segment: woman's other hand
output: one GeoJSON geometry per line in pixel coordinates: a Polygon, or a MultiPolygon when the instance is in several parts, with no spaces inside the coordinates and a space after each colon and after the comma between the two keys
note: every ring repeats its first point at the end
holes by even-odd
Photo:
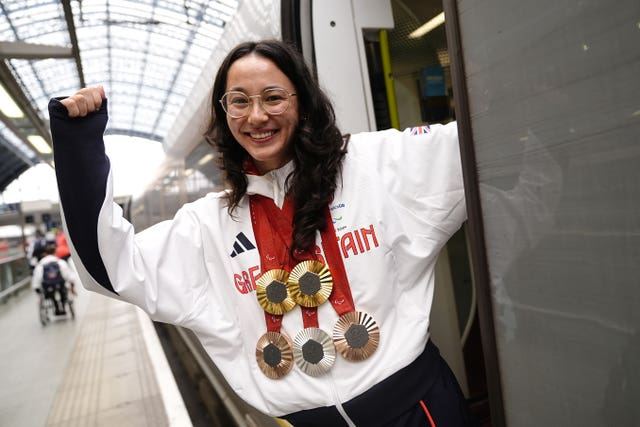
{"type": "Polygon", "coordinates": [[[99,110],[103,100],[106,99],[104,88],[101,86],[92,86],[81,89],[71,96],[60,101],[67,109],[69,117],[84,117],[91,113],[99,110]]]}

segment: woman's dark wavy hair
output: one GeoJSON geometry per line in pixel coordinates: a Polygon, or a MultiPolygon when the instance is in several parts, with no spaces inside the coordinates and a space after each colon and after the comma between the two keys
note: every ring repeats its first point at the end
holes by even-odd
{"type": "Polygon", "coordinates": [[[310,249],[314,243],[316,230],[324,230],[326,225],[324,211],[334,195],[342,169],[342,160],[346,151],[344,140],[336,124],[333,106],[318,84],[301,55],[291,46],[278,40],[266,40],[254,42],[246,42],[239,45],[230,52],[221,64],[214,83],[211,104],[211,119],[205,135],[207,142],[217,148],[221,155],[221,165],[232,191],[228,194],[228,209],[231,216],[246,193],[248,180],[243,172],[243,164],[250,154],[233,138],[227,123],[226,115],[219,102],[226,90],[228,69],[237,60],[252,53],[270,60],[288,77],[295,87],[299,121],[293,135],[293,157],[294,169],[288,178],[289,192],[294,198],[293,243],[290,253],[295,259],[295,251],[310,249]]]}

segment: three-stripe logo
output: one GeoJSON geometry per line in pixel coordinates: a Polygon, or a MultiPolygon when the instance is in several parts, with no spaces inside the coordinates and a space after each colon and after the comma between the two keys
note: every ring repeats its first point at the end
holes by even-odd
{"type": "Polygon", "coordinates": [[[233,258],[242,253],[250,250],[255,249],[255,245],[249,240],[243,232],[239,232],[236,236],[233,246],[233,252],[229,255],[233,258]]]}

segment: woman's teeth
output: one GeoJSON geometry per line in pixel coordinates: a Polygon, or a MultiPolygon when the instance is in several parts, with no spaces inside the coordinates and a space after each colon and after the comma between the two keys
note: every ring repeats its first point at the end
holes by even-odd
{"type": "Polygon", "coordinates": [[[256,133],[250,133],[250,136],[255,139],[262,139],[267,138],[271,136],[276,132],[273,131],[268,131],[270,132],[256,133]]]}

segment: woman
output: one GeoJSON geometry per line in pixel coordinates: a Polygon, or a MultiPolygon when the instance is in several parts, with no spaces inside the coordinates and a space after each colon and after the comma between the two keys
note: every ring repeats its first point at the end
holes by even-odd
{"type": "Polygon", "coordinates": [[[101,141],[107,118],[105,93],[101,87],[85,88],[69,98],[51,101],[50,114],[61,201],[72,250],[86,287],[139,305],[155,319],[192,328],[235,392],[264,413],[289,420],[295,426],[379,426],[469,425],[464,399],[454,378],[429,338],[428,328],[433,289],[434,266],[438,252],[466,218],[455,124],[410,130],[403,133],[393,130],[359,134],[343,139],[336,125],[332,107],[296,50],[279,41],[242,43],[230,52],[221,65],[213,87],[211,121],[206,137],[218,148],[230,189],[184,205],[175,217],[137,234],[112,201],[109,164],[101,141]]]}

